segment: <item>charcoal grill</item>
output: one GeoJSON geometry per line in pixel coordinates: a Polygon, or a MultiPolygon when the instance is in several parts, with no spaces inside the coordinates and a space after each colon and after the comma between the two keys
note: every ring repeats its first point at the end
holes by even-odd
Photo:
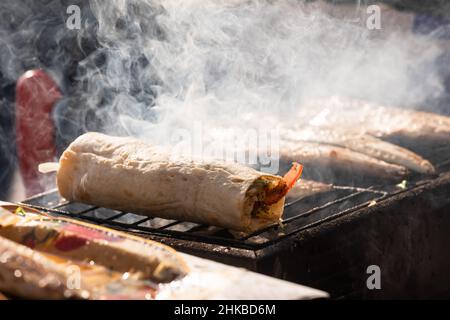
{"type": "Polygon", "coordinates": [[[292,200],[286,204],[283,222],[251,234],[232,233],[225,229],[186,222],[154,218],[66,201],[54,190],[27,199],[22,203],[56,216],[67,216],[132,233],[165,243],[181,251],[311,286],[328,291],[335,298],[421,298],[449,296],[450,276],[448,272],[450,263],[450,160],[444,160],[437,166],[441,174],[431,179],[416,177],[409,181],[407,189],[396,186],[374,186],[367,188],[337,187],[332,191],[300,200],[292,200]],[[365,282],[369,276],[366,272],[367,267],[374,264],[381,268],[381,290],[369,290],[365,282]]]}

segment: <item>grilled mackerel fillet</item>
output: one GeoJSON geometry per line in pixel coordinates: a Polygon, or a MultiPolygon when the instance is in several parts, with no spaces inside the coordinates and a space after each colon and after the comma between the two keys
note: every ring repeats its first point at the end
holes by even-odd
{"type": "Polygon", "coordinates": [[[342,128],[351,132],[366,133],[381,138],[395,141],[415,149],[420,145],[450,145],[450,118],[448,117],[427,112],[423,112],[382,106],[378,104],[355,99],[334,96],[330,98],[314,100],[303,105],[297,117],[303,125],[307,124],[317,126],[324,126],[336,128],[342,128]]]}
{"type": "Polygon", "coordinates": [[[405,167],[398,165],[389,163],[346,148],[332,145],[303,141],[298,142],[286,141],[282,141],[280,149],[280,169],[285,170],[292,161],[300,161],[305,167],[303,175],[306,179],[310,179],[332,183],[338,181],[341,183],[370,184],[375,181],[391,182],[400,181],[407,176],[408,171],[405,167]]]}
{"type": "Polygon", "coordinates": [[[391,143],[382,140],[370,135],[362,133],[353,133],[341,128],[326,128],[310,126],[299,130],[285,129],[281,130],[281,138],[290,141],[305,141],[331,145],[349,149],[386,162],[403,166],[413,171],[424,174],[431,174],[435,173],[435,169],[431,163],[419,155],[409,150],[391,143]]]}
{"type": "Polygon", "coordinates": [[[286,200],[298,200],[306,198],[315,195],[333,190],[333,185],[312,180],[300,179],[286,196],[286,200]]]}

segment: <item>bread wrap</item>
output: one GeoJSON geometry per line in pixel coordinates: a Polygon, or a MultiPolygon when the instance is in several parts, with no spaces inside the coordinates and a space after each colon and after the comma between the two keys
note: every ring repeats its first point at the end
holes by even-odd
{"type": "Polygon", "coordinates": [[[151,216],[225,227],[230,229],[250,231],[277,222],[282,214],[287,186],[282,177],[262,173],[240,164],[217,161],[203,161],[199,159],[172,157],[168,150],[146,144],[138,139],[123,137],[113,137],[98,133],[86,133],[75,140],[61,156],[57,176],[57,183],[60,194],[68,200],[151,216]]]}

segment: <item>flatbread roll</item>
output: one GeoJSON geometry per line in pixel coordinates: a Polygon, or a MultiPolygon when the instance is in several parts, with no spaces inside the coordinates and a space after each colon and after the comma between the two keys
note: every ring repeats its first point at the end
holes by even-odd
{"type": "MultiPolygon", "coordinates": [[[[113,137],[98,133],[86,133],[75,140],[61,156],[57,176],[57,183],[60,194],[68,200],[151,216],[218,226],[236,230],[253,230],[277,222],[282,214],[286,194],[293,183],[279,176],[265,174],[240,164],[179,157],[174,158],[168,150],[146,144],[135,138],[113,137]]],[[[301,166],[297,165],[293,170],[301,173],[301,166]]],[[[296,173],[289,175],[299,177],[296,173]]]]}

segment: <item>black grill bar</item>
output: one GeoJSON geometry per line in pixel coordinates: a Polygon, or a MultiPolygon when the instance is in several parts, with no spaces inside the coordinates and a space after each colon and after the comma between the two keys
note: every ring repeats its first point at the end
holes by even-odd
{"type": "Polygon", "coordinates": [[[151,219],[150,217],[146,217],[146,218],[141,219],[143,220],[138,220],[138,221],[131,224],[131,225],[136,226],[150,220],[151,219]]]}
{"type": "MultiPolygon", "coordinates": [[[[356,189],[358,191],[351,194],[327,203],[323,205],[319,206],[298,214],[290,218],[284,219],[279,223],[281,227],[303,217],[306,217],[318,211],[325,209],[329,207],[349,200],[360,195],[365,192],[371,192],[380,196],[371,200],[376,202],[381,200],[387,196],[387,193],[382,191],[371,190],[371,188],[364,189],[360,188],[343,187],[344,190],[356,189]]],[[[368,205],[364,203],[339,212],[335,214],[330,215],[325,219],[318,220],[318,222],[324,222],[332,219],[342,215],[348,212],[357,210],[368,205]]],[[[241,238],[239,240],[247,240],[253,237],[270,230],[274,226],[269,226],[241,238]]],[[[288,234],[284,233],[284,235],[279,238],[283,238],[311,226],[316,224],[308,224],[294,231],[293,231],[288,234]]],[[[289,207],[298,202],[304,199],[297,199],[285,205],[285,208],[289,207]]],[[[341,187],[335,187],[336,191],[341,187]]]]}
{"type": "Polygon", "coordinates": [[[23,204],[39,209],[56,216],[65,216],[125,231],[148,236],[154,236],[212,244],[216,244],[228,247],[256,250],[272,245],[299,231],[312,226],[335,218],[368,205],[374,201],[378,201],[387,196],[387,192],[378,190],[374,188],[337,187],[328,192],[303,199],[293,200],[286,204],[284,218],[281,222],[249,234],[230,232],[226,229],[195,224],[186,222],[147,217],[143,216],[139,220],[138,215],[127,212],[123,212],[72,202],[68,202],[61,198],[55,189],[23,201],[23,204]],[[132,215],[137,221],[127,222],[127,215],[132,215]]]}
{"type": "MultiPolygon", "coordinates": [[[[112,221],[127,214],[126,212],[121,212],[113,216],[106,219],[106,220],[111,221],[112,221]]],[[[84,213],[86,213],[85,211],[84,213]]]]}
{"type": "Polygon", "coordinates": [[[171,223],[170,223],[167,225],[161,227],[160,229],[163,230],[171,227],[181,223],[180,221],[176,221],[171,223]]]}

